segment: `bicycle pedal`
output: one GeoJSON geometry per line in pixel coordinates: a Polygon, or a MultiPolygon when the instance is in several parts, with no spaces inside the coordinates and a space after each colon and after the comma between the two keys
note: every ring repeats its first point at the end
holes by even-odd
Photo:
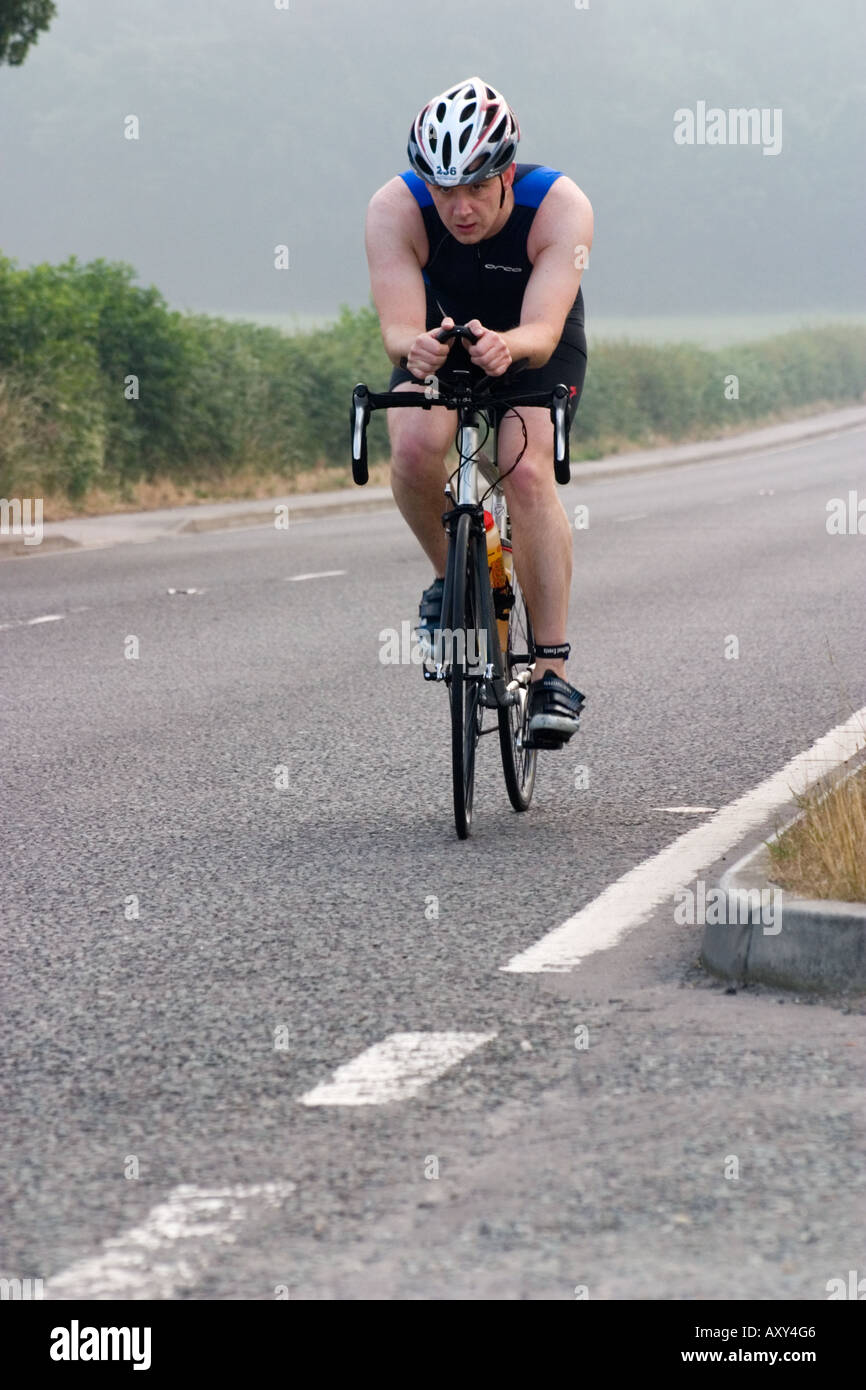
{"type": "Polygon", "coordinates": [[[573,735],[569,734],[564,736],[539,731],[534,735],[528,735],[522,742],[522,747],[531,750],[548,750],[559,749],[565,746],[573,735]]]}

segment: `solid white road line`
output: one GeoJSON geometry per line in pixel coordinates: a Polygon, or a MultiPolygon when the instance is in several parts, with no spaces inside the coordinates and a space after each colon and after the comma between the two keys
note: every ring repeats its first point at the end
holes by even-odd
{"type": "Polygon", "coordinates": [[[292,1182],[274,1182],[251,1186],[237,1185],[207,1189],[185,1184],[174,1189],[165,1200],[150,1211],[143,1224],[103,1243],[101,1254],[77,1262],[45,1283],[46,1298],[60,1300],[146,1300],[169,1299],[199,1283],[204,1273],[236,1240],[238,1227],[253,1210],[278,1206],[296,1189],[292,1182]]]}
{"type": "Polygon", "coordinates": [[[443,1032],[439,1033],[399,1033],[391,1035],[336,1070],[331,1081],[319,1085],[299,1098],[305,1105],[371,1105],[406,1099],[414,1095],[477,1048],[492,1040],[497,1034],[443,1032]]]}
{"type": "Polygon", "coordinates": [[[513,973],[567,972],[578,966],[585,957],[616,945],[624,934],[650,916],[654,908],[665,902],[751,832],[761,829],[772,814],[866,746],[866,705],[845,722],[837,726],[761,784],[715,814],[711,819],[683,834],[664,850],[632,869],[587,906],[499,969],[513,973]]]}

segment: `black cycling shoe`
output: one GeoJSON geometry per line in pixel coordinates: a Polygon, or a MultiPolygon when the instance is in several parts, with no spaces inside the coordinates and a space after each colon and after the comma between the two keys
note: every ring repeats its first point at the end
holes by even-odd
{"type": "Polygon", "coordinates": [[[541,679],[530,684],[528,731],[523,745],[528,748],[546,749],[562,747],[579,728],[579,717],[585,702],[583,694],[567,682],[548,670],[541,679]]]}
{"type": "Polygon", "coordinates": [[[425,655],[426,660],[434,660],[435,633],[441,628],[441,615],[444,587],[444,578],[436,578],[431,586],[423,592],[419,608],[419,622],[416,628],[419,644],[425,655]]]}

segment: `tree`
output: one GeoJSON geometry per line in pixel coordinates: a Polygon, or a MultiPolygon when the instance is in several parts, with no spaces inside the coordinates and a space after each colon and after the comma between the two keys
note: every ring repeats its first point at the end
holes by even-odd
{"type": "Polygon", "coordinates": [[[0,64],[21,65],[31,45],[37,42],[40,33],[48,28],[56,13],[56,0],[0,0],[0,64]]]}

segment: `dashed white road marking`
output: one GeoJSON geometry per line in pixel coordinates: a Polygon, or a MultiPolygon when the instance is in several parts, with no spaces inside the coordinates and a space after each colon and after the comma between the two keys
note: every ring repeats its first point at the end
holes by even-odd
{"type": "Polygon", "coordinates": [[[346,574],[346,570],[332,570],[330,571],[304,573],[287,577],[286,582],[298,582],[327,577],[337,576],[346,574]]]}
{"type": "Polygon", "coordinates": [[[666,812],[673,814],[695,814],[711,812],[715,812],[717,808],[709,806],[669,806],[665,807],[654,807],[650,809],[666,812]]]}
{"type": "Polygon", "coordinates": [[[26,620],[20,619],[0,624],[0,630],[5,630],[24,625],[35,625],[63,620],[66,615],[58,614],[43,615],[26,620]]]}
{"type": "Polygon", "coordinates": [[[169,1299],[199,1283],[207,1268],[223,1256],[225,1247],[236,1243],[239,1227],[248,1216],[264,1207],[279,1207],[295,1189],[295,1183],[280,1181],[256,1185],[233,1185],[211,1188],[183,1185],[174,1189],[163,1202],[153,1208],[143,1223],[116,1237],[105,1240],[100,1254],[77,1262],[45,1283],[46,1298],[58,1300],[144,1300],[169,1299]]]}
{"type": "Polygon", "coordinates": [[[494,1038],[496,1033],[416,1032],[392,1034],[336,1070],[331,1081],[319,1085],[299,1098],[304,1105],[374,1105],[410,1098],[476,1049],[494,1038]]]}
{"type": "Polygon", "coordinates": [[[512,958],[501,970],[513,973],[569,972],[589,955],[615,946],[627,932],[650,916],[654,908],[665,902],[750,833],[763,828],[772,814],[866,746],[866,705],[845,722],[837,726],[755,788],[720,810],[705,823],[684,833],[663,851],[632,869],[589,904],[527,950],[512,958]]]}
{"type": "Polygon", "coordinates": [[[627,522],[644,518],[649,514],[645,512],[641,512],[639,513],[629,514],[613,518],[614,522],[627,522]]]}

